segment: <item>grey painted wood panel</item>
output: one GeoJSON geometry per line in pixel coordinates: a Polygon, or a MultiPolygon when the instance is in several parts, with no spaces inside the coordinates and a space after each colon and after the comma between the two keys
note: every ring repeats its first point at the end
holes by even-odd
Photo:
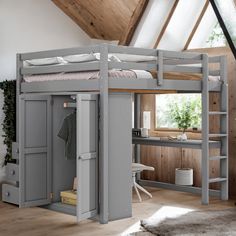
{"type": "Polygon", "coordinates": [[[21,58],[21,60],[36,59],[52,57],[63,56],[81,54],[88,53],[95,52],[93,53],[99,52],[99,46],[97,45],[93,45],[95,46],[90,46],[78,48],[79,47],[73,48],[57,49],[45,51],[33,52],[28,53],[20,54],[21,58]]]}
{"type": "Polygon", "coordinates": [[[25,95],[20,95],[19,127],[19,194],[19,199],[20,207],[36,206],[48,204],[50,203],[51,183],[51,111],[52,113],[51,104],[51,96],[25,95]]]}
{"type": "MultiPolygon", "coordinates": [[[[143,137],[133,137],[132,140],[133,144],[148,145],[158,146],[175,147],[189,148],[196,149],[201,149],[202,147],[202,140],[189,140],[183,141],[175,140],[161,139],[157,137],[141,138],[143,137]]],[[[215,141],[211,140],[210,142],[209,140],[209,148],[220,148],[221,146],[221,142],[219,141],[215,141]]]]}
{"type": "MultiPolygon", "coordinates": [[[[175,90],[180,92],[182,91],[197,92],[201,92],[202,86],[202,81],[184,80],[164,80],[164,84],[161,86],[157,86],[157,81],[154,79],[138,79],[118,78],[120,79],[114,78],[109,78],[109,89],[130,89],[153,90],[154,93],[158,91],[167,90],[175,90]]],[[[33,82],[29,83],[25,82],[21,83],[21,93],[53,93],[57,92],[88,91],[99,91],[99,79],[94,79],[92,80],[84,80],[76,81],[78,80],[58,81],[51,81],[33,82]]],[[[220,91],[222,82],[218,81],[217,82],[209,81],[209,91],[220,91]]]]}
{"type": "Polygon", "coordinates": [[[69,92],[78,91],[87,91],[94,90],[98,91],[99,89],[99,79],[95,79],[91,80],[83,80],[77,81],[79,80],[57,81],[52,81],[30,82],[32,83],[22,82],[21,85],[21,92],[24,93],[35,93],[44,92],[42,93],[66,92],[71,91],[69,92]]]}
{"type": "Polygon", "coordinates": [[[108,191],[109,195],[108,201],[109,207],[109,220],[114,220],[133,216],[132,215],[132,173],[131,169],[132,157],[132,99],[131,94],[109,94],[109,151],[108,155],[109,175],[108,179],[109,183],[108,191]]]}
{"type": "Polygon", "coordinates": [[[60,202],[57,202],[44,206],[44,208],[55,211],[71,215],[76,216],[76,206],[65,204],[64,204],[60,202]]]}
{"type": "Polygon", "coordinates": [[[24,188],[25,194],[25,201],[35,201],[40,200],[47,199],[47,153],[35,153],[33,154],[29,154],[25,155],[25,190],[24,188]]]}
{"type": "Polygon", "coordinates": [[[19,204],[19,188],[12,185],[4,184],[2,186],[2,201],[11,203],[15,204],[19,204]]]}
{"type": "Polygon", "coordinates": [[[44,147],[48,146],[47,145],[47,138],[48,140],[47,133],[47,100],[25,100],[25,137],[24,135],[25,143],[25,148],[44,147]]]}
{"type": "Polygon", "coordinates": [[[79,221],[96,216],[98,212],[98,95],[92,94],[78,94],[77,97],[77,176],[78,180],[77,193],[77,220],[79,221]]]}
{"type": "Polygon", "coordinates": [[[12,158],[15,159],[19,159],[19,143],[17,142],[12,142],[12,158]]]}
{"type": "Polygon", "coordinates": [[[6,172],[7,180],[12,181],[19,181],[19,166],[17,164],[9,163],[8,163],[6,167],[6,172]]]}
{"type": "Polygon", "coordinates": [[[99,174],[99,198],[100,206],[99,204],[100,214],[100,223],[108,223],[108,162],[109,158],[108,153],[109,140],[108,129],[109,129],[108,124],[109,119],[108,114],[109,109],[108,105],[109,101],[108,96],[108,89],[109,85],[108,74],[108,45],[100,45],[100,53],[101,58],[100,63],[100,70],[99,89],[100,93],[99,102],[99,114],[100,118],[99,121],[100,138],[99,142],[99,174]]]}

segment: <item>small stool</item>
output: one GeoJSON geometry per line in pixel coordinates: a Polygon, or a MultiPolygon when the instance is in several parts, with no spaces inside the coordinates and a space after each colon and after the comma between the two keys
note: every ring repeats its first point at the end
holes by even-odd
{"type": "Polygon", "coordinates": [[[152,197],[152,195],[145,189],[136,182],[136,174],[141,172],[145,170],[153,171],[155,170],[154,167],[148,166],[138,163],[132,163],[132,172],[133,186],[136,192],[140,202],[142,202],[142,199],[138,190],[139,189],[149,196],[151,199],[152,197]]]}

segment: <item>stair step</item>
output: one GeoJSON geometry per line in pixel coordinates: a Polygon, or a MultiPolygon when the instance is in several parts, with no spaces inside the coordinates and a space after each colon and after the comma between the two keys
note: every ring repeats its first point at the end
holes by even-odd
{"type": "Polygon", "coordinates": [[[209,137],[227,137],[229,135],[227,134],[209,134],[209,137]]]}
{"type": "Polygon", "coordinates": [[[227,115],[227,112],[219,111],[211,111],[210,110],[209,115],[227,115]]]}
{"type": "Polygon", "coordinates": [[[228,180],[226,179],[228,178],[223,178],[217,177],[219,178],[213,178],[209,179],[209,183],[223,182],[228,180]]]}
{"type": "Polygon", "coordinates": [[[210,159],[208,160],[217,160],[226,159],[229,157],[225,156],[212,156],[208,158],[210,159]]]}

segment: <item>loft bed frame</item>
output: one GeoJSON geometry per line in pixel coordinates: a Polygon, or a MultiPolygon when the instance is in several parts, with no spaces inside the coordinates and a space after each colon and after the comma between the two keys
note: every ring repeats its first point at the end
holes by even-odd
{"type": "Polygon", "coordinates": [[[168,51],[162,50],[138,48],[101,44],[101,45],[78,48],[63,49],[19,54],[17,56],[17,118],[19,114],[19,96],[22,94],[70,94],[78,92],[94,92],[100,95],[99,103],[100,111],[100,159],[101,163],[100,167],[102,182],[102,189],[103,195],[101,201],[101,212],[102,222],[108,222],[108,217],[106,213],[108,209],[107,197],[108,191],[108,144],[109,146],[108,123],[109,119],[108,115],[109,93],[116,92],[125,92],[134,93],[136,98],[135,114],[135,128],[140,127],[140,103],[139,94],[144,93],[192,92],[202,94],[202,141],[199,146],[202,151],[202,204],[208,204],[209,200],[209,183],[216,182],[221,182],[221,189],[219,192],[221,199],[228,200],[228,176],[227,111],[227,87],[226,60],[225,56],[208,57],[208,54],[168,51]],[[100,53],[100,61],[92,62],[67,64],[63,65],[43,66],[30,68],[22,66],[25,60],[37,59],[71,55],[92,53],[100,53]],[[84,80],[51,81],[37,82],[24,82],[23,76],[27,75],[72,72],[92,71],[97,69],[100,73],[100,79],[84,80]],[[220,156],[211,158],[220,160],[221,169],[220,171],[221,177],[213,180],[209,180],[209,140],[213,137],[219,137],[221,150],[220,156]],[[115,68],[126,70],[134,69],[139,70],[157,70],[158,79],[144,79],[108,78],[108,71],[115,68]],[[108,54],[115,53],[133,55],[152,56],[156,56],[156,62],[114,62],[108,61],[108,54]],[[221,122],[221,134],[209,134],[209,115],[223,115],[221,122]],[[209,92],[219,92],[221,95],[221,111],[209,112],[209,92]],[[165,79],[166,73],[173,73],[177,72],[179,75],[172,79],[165,79]],[[211,63],[220,65],[217,70],[210,70],[211,63]],[[220,79],[216,81],[209,81],[209,76],[219,76],[220,79]],[[182,79],[181,74],[185,75],[189,73],[189,79],[182,79]],[[200,75],[200,79],[195,79],[191,73],[200,75]]]}
{"type": "MultiPolygon", "coordinates": [[[[17,77],[18,93],[33,93],[77,91],[98,91],[102,93],[101,86],[110,90],[128,90],[135,93],[139,90],[143,93],[157,93],[161,90],[166,90],[197,92],[202,92],[202,80],[196,80],[193,74],[198,74],[207,76],[220,76],[220,70],[208,70],[209,63],[219,63],[222,57],[212,57],[208,58],[206,54],[183,52],[166,51],[162,50],[137,48],[121,46],[117,46],[102,44],[103,45],[79,48],[63,49],[21,54],[17,54],[17,77]],[[61,56],[87,54],[92,52],[101,54],[101,60],[96,62],[74,63],[69,63],[65,65],[41,66],[29,68],[23,66],[23,61],[33,59],[37,59],[61,56]],[[28,83],[23,81],[23,75],[44,74],[67,72],[73,72],[92,71],[99,70],[102,79],[82,80],[56,81],[32,82],[28,83]],[[108,69],[118,69],[149,70],[147,71],[157,70],[158,79],[150,80],[144,79],[110,78],[108,84],[108,69]],[[108,54],[115,53],[142,56],[154,56],[157,60],[155,63],[151,62],[112,62],[108,61],[108,54]],[[171,73],[176,71],[179,75],[172,79],[165,79],[165,73],[171,73]],[[189,74],[188,78],[181,79],[181,73],[189,74]]],[[[220,91],[221,81],[209,81],[209,91],[220,91]]]]}

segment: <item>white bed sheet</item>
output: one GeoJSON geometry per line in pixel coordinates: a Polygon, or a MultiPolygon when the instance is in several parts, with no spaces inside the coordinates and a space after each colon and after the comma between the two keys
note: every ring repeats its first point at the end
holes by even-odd
{"type": "MultiPolygon", "coordinates": [[[[87,72],[83,72],[63,73],[43,74],[35,75],[30,75],[24,76],[24,81],[26,82],[47,81],[68,80],[83,80],[98,79],[99,77],[99,71],[85,71],[87,72]]],[[[121,78],[142,79],[151,79],[153,78],[150,72],[143,70],[109,70],[109,78],[121,78]]]]}

